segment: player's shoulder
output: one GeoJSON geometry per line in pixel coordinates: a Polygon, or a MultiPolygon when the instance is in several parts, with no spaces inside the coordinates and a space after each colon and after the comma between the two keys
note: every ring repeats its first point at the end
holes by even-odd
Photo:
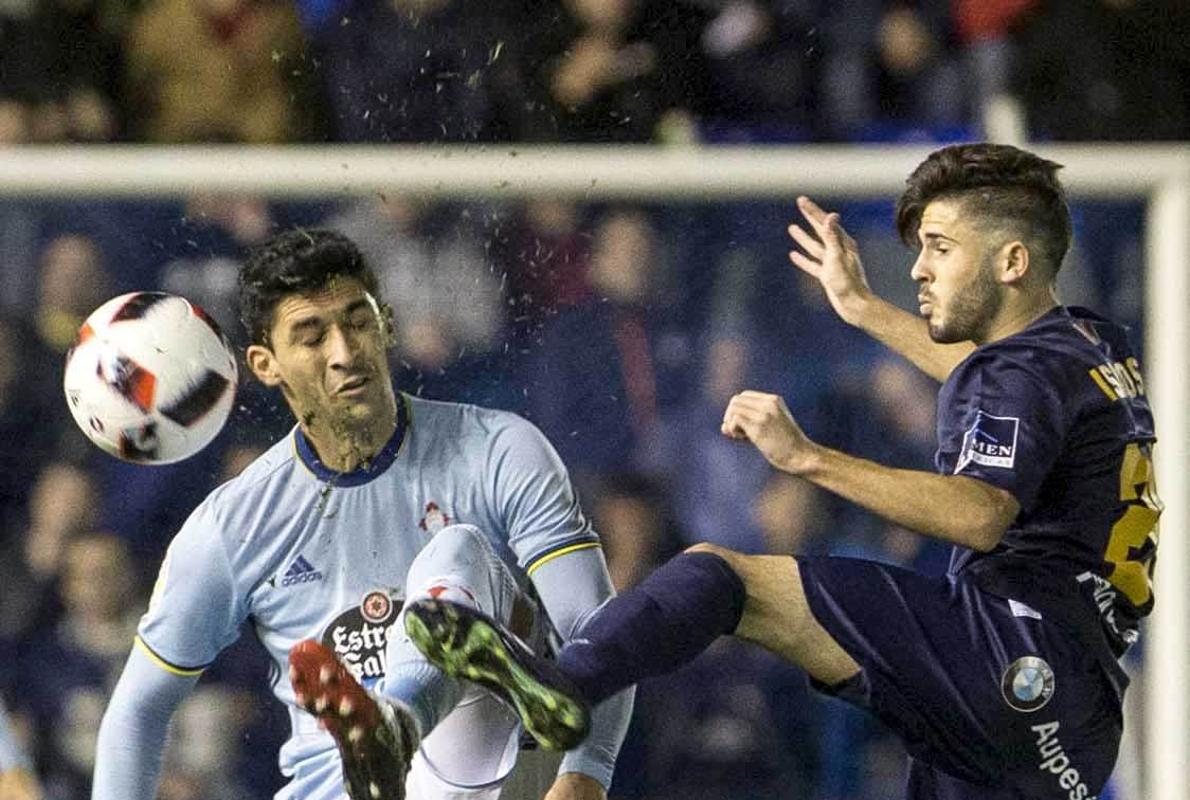
{"type": "Polygon", "coordinates": [[[204,516],[223,528],[238,528],[243,530],[246,523],[243,517],[272,506],[276,495],[289,483],[297,458],[294,448],[293,431],[272,445],[250,463],[238,474],[213,489],[194,511],[192,518],[204,516]]]}
{"type": "Polygon", "coordinates": [[[1122,358],[1130,354],[1125,327],[1083,308],[1058,306],[1018,333],[979,347],[955,369],[961,374],[1002,370],[1018,372],[1042,380],[1048,380],[1074,372],[1081,373],[1113,354],[1122,358]]]}
{"type": "Polygon", "coordinates": [[[515,412],[467,403],[432,400],[405,395],[409,407],[411,424],[415,431],[421,430],[437,435],[445,434],[463,437],[497,438],[509,432],[524,433],[535,431],[537,427],[515,412]]]}
{"type": "Polygon", "coordinates": [[[212,498],[227,495],[237,497],[261,491],[271,482],[284,479],[286,472],[294,467],[297,457],[294,444],[294,432],[292,429],[286,436],[274,443],[252,461],[237,475],[224,482],[211,493],[212,498]]]}

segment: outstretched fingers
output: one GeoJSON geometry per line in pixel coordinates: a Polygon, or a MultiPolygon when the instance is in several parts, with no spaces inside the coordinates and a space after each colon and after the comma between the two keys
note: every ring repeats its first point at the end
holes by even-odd
{"type": "Polygon", "coordinates": [[[792,239],[810,256],[820,261],[825,251],[823,243],[796,224],[791,224],[788,228],[788,232],[792,239]]]}
{"type": "Polygon", "coordinates": [[[850,238],[842,226],[840,215],[836,212],[827,212],[807,197],[801,195],[797,200],[799,209],[808,223],[813,227],[815,232],[824,245],[828,248],[834,244],[844,245],[850,238]]]}
{"type": "Polygon", "coordinates": [[[822,227],[826,225],[827,212],[819,206],[807,196],[799,196],[796,201],[799,209],[804,217],[815,229],[820,231],[822,227]]]}
{"type": "Polygon", "coordinates": [[[788,230],[795,243],[805,250],[792,249],[788,253],[791,262],[799,268],[813,277],[817,277],[822,265],[822,259],[824,255],[824,248],[820,242],[796,225],[790,225],[788,230]]]}

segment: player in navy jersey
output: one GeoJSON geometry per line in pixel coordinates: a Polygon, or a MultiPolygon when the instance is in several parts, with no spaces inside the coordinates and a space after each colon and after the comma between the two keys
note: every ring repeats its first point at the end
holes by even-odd
{"type": "Polygon", "coordinates": [[[929,156],[912,174],[897,207],[897,229],[920,250],[910,274],[919,286],[920,319],[877,298],[868,286],[854,241],[837,218],[804,197],[797,201],[809,228],[791,225],[793,263],[819,281],[836,312],[939,379],[937,473],[890,468],[823,447],[806,436],[779,397],[747,390],[731,399],[721,424],[724,435],[751,442],[778,469],[801,476],[906,528],[955,544],[949,573],[941,578],[856,559],[742,555],[716,546],[696,545],[605,606],[550,666],[541,662],[495,621],[447,602],[421,600],[406,611],[408,631],[432,660],[515,701],[534,734],[559,746],[581,737],[581,731],[551,709],[568,700],[594,706],[623,686],[677,667],[724,633],[750,640],[803,667],[817,688],[870,710],[900,735],[910,755],[907,795],[915,800],[1085,800],[1098,796],[1114,765],[1122,726],[1121,703],[1127,680],[1115,660],[1137,636],[1137,621],[1153,607],[1151,576],[1160,510],[1152,472],[1153,423],[1137,359],[1121,327],[1084,309],[1059,305],[1054,283],[1072,232],[1057,165],[1010,146],[975,144],[943,148],[929,156]]]}
{"type": "MultiPolygon", "coordinates": [[[[250,337],[245,359],[257,379],[281,392],[299,424],[238,476],[213,491],[193,512],[170,545],[149,605],[100,729],[93,790],[94,800],[147,800],[154,795],[166,727],[173,711],[216,655],[249,623],[272,659],[272,691],[288,709],[293,733],[280,752],[281,771],[292,779],[276,797],[314,800],[370,800],[495,799],[519,755],[520,726],[515,716],[489,693],[446,676],[424,658],[402,633],[401,610],[406,599],[437,597],[472,604],[542,646],[555,634],[567,640],[613,591],[597,537],[582,513],[560,458],[537,429],[515,414],[468,405],[424,400],[393,390],[387,359],[393,327],[377,293],[377,280],[353,243],[338,233],[315,230],[284,233],[253,252],[240,271],[241,315],[250,337]]],[[[624,692],[593,716],[590,740],[566,753],[546,796],[550,800],[603,800],[631,711],[632,695],[624,692]]]]}

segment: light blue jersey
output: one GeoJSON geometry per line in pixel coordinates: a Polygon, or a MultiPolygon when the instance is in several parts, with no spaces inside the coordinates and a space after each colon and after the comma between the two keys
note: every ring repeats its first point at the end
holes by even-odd
{"type": "Polygon", "coordinates": [[[172,542],[137,638],[137,646],[163,669],[182,675],[197,675],[236,639],[242,622],[250,620],[273,661],[273,693],[289,707],[293,733],[279,755],[283,773],[296,776],[290,790],[302,797],[303,764],[321,763],[336,746],[330,736],[317,728],[315,718],[296,707],[286,668],[289,649],[301,639],[314,638],[333,648],[365,685],[373,685],[385,673],[385,643],[401,605],[405,576],[415,556],[442,526],[458,522],[479,527],[521,580],[558,555],[599,546],[596,535],[581,512],[562,463],[543,435],[526,420],[507,412],[399,395],[397,432],[367,468],[340,474],[323,467],[299,428],[260,457],[239,476],[215,490],[192,514],[172,542]]]}

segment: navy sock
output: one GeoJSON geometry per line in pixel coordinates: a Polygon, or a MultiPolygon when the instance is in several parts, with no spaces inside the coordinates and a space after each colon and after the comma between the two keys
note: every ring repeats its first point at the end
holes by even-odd
{"type": "Polygon", "coordinates": [[[682,553],[652,573],[638,585],[607,602],[559,654],[558,666],[592,705],[645,678],[670,672],[693,659],[721,635],[733,633],[743,613],[746,596],[744,583],[723,558],[710,552],[682,553]]]}

